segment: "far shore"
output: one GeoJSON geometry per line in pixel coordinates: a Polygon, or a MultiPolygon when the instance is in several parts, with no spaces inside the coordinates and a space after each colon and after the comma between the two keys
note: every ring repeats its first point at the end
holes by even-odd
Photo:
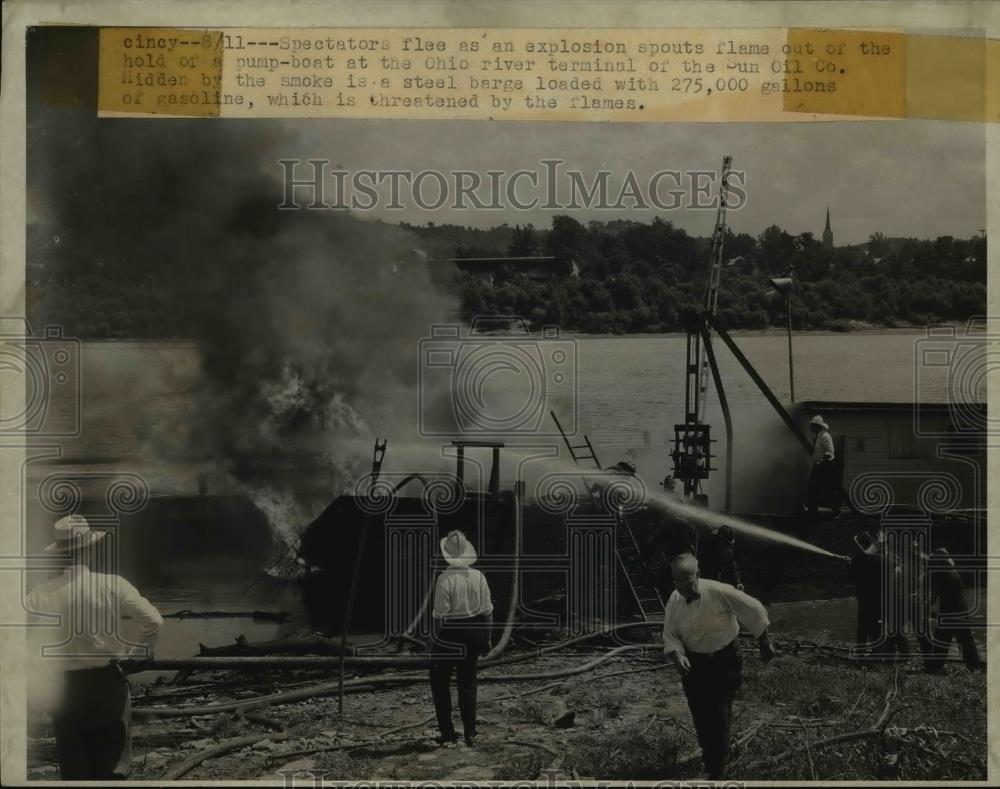
{"type": "MultiPolygon", "coordinates": [[[[813,329],[793,330],[793,336],[808,336],[885,335],[924,335],[929,327],[871,327],[845,330],[813,329]]],[[[619,339],[642,338],[686,338],[686,332],[679,331],[656,333],[639,332],[633,333],[590,333],[574,331],[559,332],[561,337],[577,339],[619,339]]],[[[197,344],[198,340],[191,338],[142,338],[118,337],[111,338],[83,339],[87,343],[128,343],[184,346],[197,344]]],[[[727,332],[733,336],[786,336],[787,330],[780,327],[769,327],[761,329],[732,329],[727,332]]],[[[504,336],[501,332],[485,333],[480,336],[504,336]]],[[[463,329],[468,329],[467,325],[462,324],[463,329]]],[[[956,326],[957,330],[961,331],[962,327],[956,326]]]]}

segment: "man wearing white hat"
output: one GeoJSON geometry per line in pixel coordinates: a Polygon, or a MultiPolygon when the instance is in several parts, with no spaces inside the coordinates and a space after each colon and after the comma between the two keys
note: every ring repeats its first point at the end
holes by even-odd
{"type": "Polygon", "coordinates": [[[452,715],[450,683],[452,671],[457,675],[458,697],[466,745],[473,746],[476,734],[476,672],[479,655],[490,652],[493,605],[489,586],[484,575],[472,566],[477,558],[475,549],[462,532],[455,529],[440,541],[441,552],[448,566],[436,580],[432,613],[434,627],[433,650],[430,667],[430,683],[440,733],[439,742],[444,743],[457,741],[452,715]]]}
{"type": "MultiPolygon", "coordinates": [[[[833,491],[836,485],[835,452],[833,439],[829,431],[829,427],[820,415],[816,415],[810,420],[809,427],[814,437],[812,455],[813,465],[808,488],[808,510],[811,515],[815,515],[820,501],[833,495],[839,503],[839,491],[833,491]]],[[[839,510],[839,504],[834,504],[834,509],[839,510]]]]}
{"type": "Polygon", "coordinates": [[[52,719],[62,780],[122,780],[130,774],[130,688],[119,661],[149,659],[163,617],[127,580],[116,575],[94,572],[88,567],[93,548],[105,538],[105,532],[92,530],[85,517],[75,514],[60,519],[54,526],[56,540],[44,549],[49,554],[67,556],[71,565],[60,575],[33,589],[24,600],[29,613],[46,619],[51,627],[34,628],[33,632],[44,639],[38,656],[40,670],[51,702],[47,703],[52,719]],[[121,632],[121,615],[128,615],[138,626],[138,635],[131,641],[121,632]]]}

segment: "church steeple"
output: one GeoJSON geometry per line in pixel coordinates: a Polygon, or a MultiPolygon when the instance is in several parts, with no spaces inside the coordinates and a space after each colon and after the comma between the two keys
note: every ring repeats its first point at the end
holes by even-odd
{"type": "Polygon", "coordinates": [[[830,214],[829,207],[827,207],[825,228],[822,235],[822,242],[824,247],[828,249],[833,247],[833,234],[830,223],[830,214]]]}

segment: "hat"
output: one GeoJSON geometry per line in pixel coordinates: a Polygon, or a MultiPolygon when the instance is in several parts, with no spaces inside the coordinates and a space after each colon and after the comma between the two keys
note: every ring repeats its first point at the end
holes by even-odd
{"type": "Polygon", "coordinates": [[[930,561],[933,562],[935,567],[939,567],[945,565],[953,568],[956,566],[954,560],[947,549],[943,547],[938,547],[932,551],[930,561]]]}
{"type": "Polygon", "coordinates": [[[880,547],[877,539],[872,537],[870,533],[863,531],[853,536],[853,540],[855,544],[861,552],[870,556],[880,554],[880,547]]]}
{"type": "Polygon", "coordinates": [[[818,425],[824,429],[829,430],[829,426],[824,422],[823,418],[819,415],[814,415],[808,424],[813,425],[818,425]]]}
{"type": "Polygon", "coordinates": [[[477,558],[476,550],[460,530],[454,530],[440,540],[441,552],[447,562],[454,566],[468,566],[473,564],[477,558]]]}
{"type": "Polygon", "coordinates": [[[83,549],[103,539],[107,534],[102,531],[93,531],[84,517],[78,514],[73,514],[57,520],[54,526],[55,541],[43,549],[46,552],[63,552],[83,549]]]}

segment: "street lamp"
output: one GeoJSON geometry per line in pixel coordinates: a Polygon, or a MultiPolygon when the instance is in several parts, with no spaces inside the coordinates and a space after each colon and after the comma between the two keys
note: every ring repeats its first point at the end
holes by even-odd
{"type": "Polygon", "coordinates": [[[790,396],[791,402],[795,403],[794,388],[794,377],[792,343],[792,326],[791,295],[793,280],[791,276],[785,277],[771,278],[769,281],[774,290],[785,296],[788,325],[787,331],[788,335],[788,352],[789,368],[790,396]]]}

